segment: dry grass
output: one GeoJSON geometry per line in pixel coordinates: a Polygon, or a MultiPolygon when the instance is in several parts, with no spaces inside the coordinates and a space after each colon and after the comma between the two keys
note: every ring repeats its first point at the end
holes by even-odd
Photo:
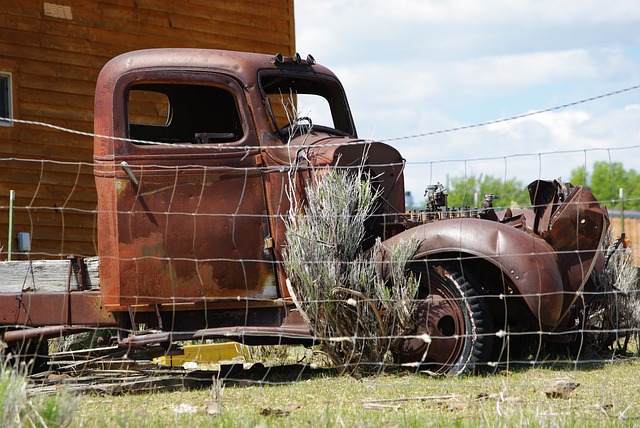
{"type": "Polygon", "coordinates": [[[66,427],[73,421],[78,401],[77,397],[68,394],[61,390],[58,394],[28,397],[27,392],[27,378],[24,373],[25,369],[23,366],[15,367],[10,367],[0,364],[0,427],[16,427],[20,426],[33,427],[66,427]]]}
{"type": "Polygon", "coordinates": [[[104,397],[84,396],[76,426],[90,427],[115,426],[147,427],[182,426],[225,426],[229,427],[256,426],[274,427],[307,426],[526,426],[580,427],[587,426],[637,426],[640,420],[640,392],[637,381],[640,377],[640,362],[629,360],[600,366],[583,366],[579,369],[547,368],[521,369],[495,376],[429,377],[425,375],[405,374],[383,375],[358,379],[348,376],[315,378],[297,383],[278,385],[249,383],[245,386],[225,386],[219,405],[220,415],[209,416],[203,406],[211,396],[210,390],[104,397]],[[581,385],[566,398],[548,398],[544,391],[546,386],[556,379],[568,379],[581,385]],[[194,409],[195,413],[175,413],[176,408],[194,409]]]}

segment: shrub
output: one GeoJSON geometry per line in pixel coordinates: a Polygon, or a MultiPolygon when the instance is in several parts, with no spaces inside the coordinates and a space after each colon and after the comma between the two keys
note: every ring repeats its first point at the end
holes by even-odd
{"type": "Polygon", "coordinates": [[[11,368],[1,364],[0,369],[0,426],[5,427],[29,426],[42,427],[64,427],[70,425],[74,418],[77,406],[77,399],[69,394],[62,392],[52,395],[37,396],[30,399],[27,395],[27,379],[22,368],[11,368]]]}
{"type": "Polygon", "coordinates": [[[373,188],[370,177],[362,168],[349,171],[331,168],[315,170],[305,185],[306,204],[302,205],[295,199],[295,179],[290,180],[290,195],[291,209],[287,218],[286,245],[283,253],[289,288],[293,300],[314,335],[321,340],[323,349],[335,363],[345,367],[374,363],[373,367],[378,368],[393,345],[394,338],[411,329],[411,322],[419,281],[406,273],[406,267],[417,247],[417,241],[403,242],[392,250],[392,280],[389,284],[378,272],[377,263],[382,247],[379,239],[369,251],[363,251],[362,244],[366,236],[366,222],[374,212],[380,193],[373,188]]]}
{"type": "Polygon", "coordinates": [[[26,388],[26,377],[17,370],[12,370],[6,367],[3,363],[0,367],[0,425],[4,427],[19,426],[23,414],[27,405],[26,388]]]}

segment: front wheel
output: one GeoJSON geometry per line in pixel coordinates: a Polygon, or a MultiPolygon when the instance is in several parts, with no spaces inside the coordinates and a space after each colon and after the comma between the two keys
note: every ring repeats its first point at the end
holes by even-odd
{"type": "Polygon", "coordinates": [[[417,364],[421,369],[436,373],[459,374],[477,371],[490,360],[493,350],[495,336],[491,314],[486,305],[469,278],[465,278],[459,265],[454,264],[432,265],[424,261],[410,263],[409,270],[420,282],[418,297],[419,301],[414,319],[415,328],[408,334],[408,338],[399,340],[394,348],[394,354],[396,361],[402,364],[417,364]]]}

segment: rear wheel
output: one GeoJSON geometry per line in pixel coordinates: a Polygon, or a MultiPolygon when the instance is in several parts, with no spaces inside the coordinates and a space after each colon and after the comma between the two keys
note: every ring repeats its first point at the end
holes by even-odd
{"type": "Polygon", "coordinates": [[[471,281],[463,275],[459,265],[429,265],[423,261],[410,264],[410,270],[420,281],[419,302],[415,317],[415,329],[408,335],[413,337],[401,340],[394,353],[397,363],[417,363],[421,369],[437,373],[456,374],[468,373],[481,369],[492,358],[495,336],[491,314],[484,301],[471,281]]]}

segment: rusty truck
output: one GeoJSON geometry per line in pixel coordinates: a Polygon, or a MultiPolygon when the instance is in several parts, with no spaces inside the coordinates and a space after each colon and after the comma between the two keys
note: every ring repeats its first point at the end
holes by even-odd
{"type": "Polygon", "coordinates": [[[285,239],[285,216],[289,208],[288,185],[292,173],[302,185],[321,167],[366,166],[380,195],[375,214],[367,223],[368,235],[389,244],[412,238],[420,242],[407,270],[421,279],[414,327],[394,352],[396,361],[443,373],[460,373],[500,361],[501,337],[536,331],[533,337],[569,343],[580,329],[581,316],[590,301],[583,296],[599,291],[598,275],[605,263],[603,244],[608,225],[607,213],[588,189],[555,181],[537,180],[530,184],[531,209],[495,211],[489,199],[482,209],[449,209],[444,191],[431,186],[426,209],[406,211],[403,175],[406,160],[389,144],[359,139],[344,89],[337,77],[313,58],[197,49],[150,49],[123,54],[106,63],[99,76],[95,96],[94,176],[97,193],[97,250],[99,281],[86,279],[86,260],[74,256],[67,263],[78,280],[54,290],[21,289],[9,292],[0,290],[0,335],[8,350],[18,354],[46,353],[46,339],[99,329],[113,329],[118,348],[137,349],[186,341],[225,338],[249,344],[313,344],[318,341],[293,303],[281,257],[285,239]],[[312,107],[302,118],[287,114],[286,101],[312,107]]]}

